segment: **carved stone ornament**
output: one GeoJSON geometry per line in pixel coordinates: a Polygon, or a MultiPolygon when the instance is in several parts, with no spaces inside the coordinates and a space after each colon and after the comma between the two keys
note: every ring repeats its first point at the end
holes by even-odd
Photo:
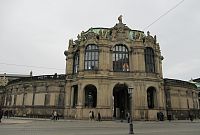
{"type": "Polygon", "coordinates": [[[85,33],[83,30],[81,33],[81,40],[84,41],[86,40],[85,33]]]}
{"type": "Polygon", "coordinates": [[[72,47],[73,45],[73,39],[70,39],[69,42],[69,47],[72,47]]]}
{"type": "Polygon", "coordinates": [[[121,39],[119,40],[124,39],[129,37],[129,33],[130,29],[125,25],[127,24],[123,24],[121,18],[122,16],[118,18],[119,22],[120,23],[117,23],[111,30],[112,35],[111,33],[111,35],[113,40],[116,39],[121,39]]]}
{"type": "Polygon", "coordinates": [[[147,36],[145,37],[145,41],[154,43],[155,45],[157,38],[156,40],[156,36],[152,37],[154,36],[151,36],[149,31],[147,31],[147,36]]]}
{"type": "Polygon", "coordinates": [[[96,34],[93,30],[93,28],[90,28],[89,32],[88,32],[84,34],[86,39],[88,40],[91,39],[95,40],[100,37],[98,36],[100,35],[96,34]]]}

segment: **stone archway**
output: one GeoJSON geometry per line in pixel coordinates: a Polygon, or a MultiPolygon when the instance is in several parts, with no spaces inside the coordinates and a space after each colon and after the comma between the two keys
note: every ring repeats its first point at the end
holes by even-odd
{"type": "Polygon", "coordinates": [[[114,103],[113,108],[114,108],[113,113],[113,117],[117,119],[122,119],[126,118],[126,113],[130,111],[129,99],[128,90],[128,86],[125,84],[118,84],[120,83],[116,84],[114,88],[113,89],[113,94],[114,100],[113,98],[114,102],[113,100],[114,103]]]}

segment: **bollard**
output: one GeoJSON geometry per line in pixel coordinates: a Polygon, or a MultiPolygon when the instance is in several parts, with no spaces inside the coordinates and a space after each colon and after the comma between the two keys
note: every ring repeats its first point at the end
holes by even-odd
{"type": "Polygon", "coordinates": [[[134,134],[133,129],[133,127],[132,120],[129,125],[129,134],[134,134]]]}

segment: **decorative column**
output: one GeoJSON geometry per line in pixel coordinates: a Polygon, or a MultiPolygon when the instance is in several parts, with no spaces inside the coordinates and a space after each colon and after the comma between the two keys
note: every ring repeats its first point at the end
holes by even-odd
{"type": "Polygon", "coordinates": [[[82,47],[80,47],[79,54],[79,69],[78,70],[79,74],[81,74],[82,76],[84,69],[84,54],[85,56],[84,50],[84,46],[82,47]]]}
{"type": "Polygon", "coordinates": [[[36,91],[36,86],[34,85],[32,85],[33,98],[32,99],[32,106],[34,106],[35,95],[36,91]]]}
{"type": "Polygon", "coordinates": [[[74,103],[73,100],[74,102],[74,87],[71,87],[71,101],[70,108],[72,108],[74,103]]]}
{"type": "Polygon", "coordinates": [[[72,88],[70,83],[68,81],[65,86],[65,96],[64,107],[65,105],[64,113],[64,117],[68,117],[69,115],[69,111],[71,107],[70,108],[71,102],[71,94],[72,88]]]}
{"type": "Polygon", "coordinates": [[[135,41],[135,46],[133,48],[133,54],[132,52],[133,56],[132,55],[133,59],[133,63],[134,61],[133,66],[133,70],[137,72],[139,71],[142,72],[140,71],[144,72],[145,70],[144,55],[144,47],[142,41],[135,41]]]}
{"type": "Polygon", "coordinates": [[[32,87],[33,96],[32,101],[32,113],[33,117],[35,114],[34,103],[35,105],[35,97],[36,89],[36,85],[33,84],[32,87]]]}
{"type": "Polygon", "coordinates": [[[84,88],[83,90],[82,85],[80,82],[78,85],[78,103],[76,109],[77,107],[77,118],[78,118],[82,119],[83,117],[83,109],[85,96],[84,93],[84,88]]]}

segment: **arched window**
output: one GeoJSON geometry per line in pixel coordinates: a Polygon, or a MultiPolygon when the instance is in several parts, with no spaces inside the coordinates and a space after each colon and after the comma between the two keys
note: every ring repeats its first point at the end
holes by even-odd
{"type": "Polygon", "coordinates": [[[94,108],[96,107],[97,101],[97,90],[95,86],[93,85],[87,85],[85,88],[85,107],[94,108]]]}
{"type": "Polygon", "coordinates": [[[98,69],[99,59],[99,49],[97,45],[93,44],[89,45],[88,45],[85,50],[85,70],[96,70],[98,69]]]}
{"type": "Polygon", "coordinates": [[[113,71],[118,71],[122,72],[122,71],[126,72],[124,71],[129,71],[129,56],[128,52],[129,54],[127,47],[124,45],[116,45],[113,49],[113,71]]]}
{"type": "Polygon", "coordinates": [[[146,72],[150,73],[154,73],[155,71],[155,66],[154,53],[153,49],[149,47],[148,47],[146,48],[145,49],[145,64],[146,72]]]}
{"type": "Polygon", "coordinates": [[[156,91],[154,87],[151,87],[147,89],[147,98],[148,108],[152,109],[153,108],[155,107],[156,99],[156,91]]]}
{"type": "Polygon", "coordinates": [[[79,53],[77,52],[76,51],[73,57],[73,74],[76,74],[78,72],[79,64],[79,53]]]}

